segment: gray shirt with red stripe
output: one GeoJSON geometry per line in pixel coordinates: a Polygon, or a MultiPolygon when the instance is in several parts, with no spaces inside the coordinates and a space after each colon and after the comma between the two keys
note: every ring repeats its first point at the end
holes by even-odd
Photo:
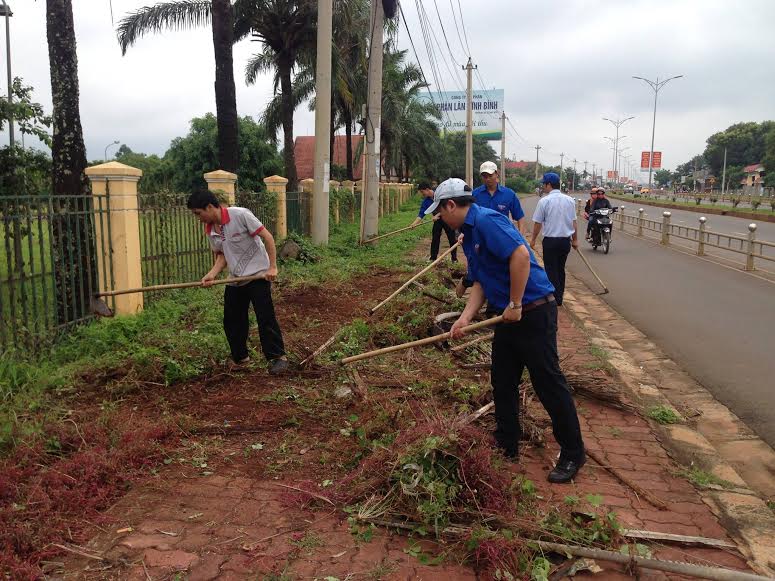
{"type": "Polygon", "coordinates": [[[214,252],[224,254],[231,277],[252,276],[268,269],[270,265],[269,258],[264,245],[258,234],[264,229],[263,225],[249,209],[238,207],[221,207],[221,218],[220,231],[216,231],[212,224],[206,224],[205,228],[210,246],[214,252]]]}

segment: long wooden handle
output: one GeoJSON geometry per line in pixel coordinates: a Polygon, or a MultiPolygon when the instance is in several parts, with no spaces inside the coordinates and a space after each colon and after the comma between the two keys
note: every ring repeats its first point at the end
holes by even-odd
{"type": "Polygon", "coordinates": [[[389,296],[380,303],[371,309],[372,314],[391,300],[409,286],[413,282],[432,269],[444,259],[448,255],[460,246],[461,242],[457,242],[435,260],[414,275],[389,296]]]}
{"type": "MultiPolygon", "coordinates": [[[[398,345],[383,348],[344,358],[339,362],[342,364],[347,364],[369,358],[389,353],[414,347],[426,345],[445,341],[451,337],[451,332],[447,332],[442,334],[398,345]]],[[[464,327],[461,331],[468,332],[495,325],[503,321],[503,316],[501,315],[464,327]]]]}
{"type": "MultiPolygon", "coordinates": [[[[177,283],[165,284],[128,289],[100,292],[95,295],[99,297],[121,295],[125,294],[140,293],[162,290],[198,287],[204,286],[200,280],[195,282],[177,283]]],[[[264,274],[221,279],[212,281],[212,285],[217,285],[248,281],[266,279],[264,274]]]]}
{"type": "Polygon", "coordinates": [[[427,222],[423,220],[419,223],[415,225],[412,225],[398,229],[394,231],[381,235],[365,240],[362,244],[369,244],[381,239],[387,237],[409,230],[416,228],[421,225],[434,222],[432,221],[427,222]]]}
{"type": "Polygon", "coordinates": [[[578,247],[576,249],[577,253],[593,275],[605,291],[608,292],[608,289],[605,284],[602,280],[597,274],[578,247]]]}

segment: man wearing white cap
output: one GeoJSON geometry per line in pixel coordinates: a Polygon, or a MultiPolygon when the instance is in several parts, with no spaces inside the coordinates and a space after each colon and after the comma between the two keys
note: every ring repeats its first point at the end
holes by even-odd
{"type": "Polygon", "coordinates": [[[516,222],[518,230],[522,233],[524,224],[524,213],[516,193],[511,189],[499,184],[499,175],[496,163],[487,161],[480,165],[480,174],[483,184],[472,191],[474,198],[479,206],[491,209],[499,212],[507,217],[511,214],[511,218],[516,222]]]}
{"type": "Polygon", "coordinates": [[[465,309],[451,329],[451,338],[458,338],[486,301],[488,313],[503,315],[503,322],[495,326],[492,348],[491,380],[495,407],[496,427],[494,434],[497,445],[507,457],[517,458],[521,431],[519,421],[519,386],[524,368],[528,370],[534,390],[551,419],[554,436],[561,448],[559,460],[547,477],[551,483],[565,483],[573,479],[585,462],[584,445],[577,413],[566,379],[560,369],[556,339],[557,327],[557,310],[553,286],[524,239],[509,220],[500,213],[475,204],[470,189],[463,180],[452,178],[439,185],[435,191],[434,202],[425,212],[431,213],[438,209],[440,217],[449,227],[461,230],[469,273],[473,285],[465,309]]]}

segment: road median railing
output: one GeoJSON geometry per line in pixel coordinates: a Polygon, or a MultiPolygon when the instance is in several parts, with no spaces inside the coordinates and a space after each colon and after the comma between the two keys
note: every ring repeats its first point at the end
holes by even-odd
{"type": "MultiPolygon", "coordinates": [[[[673,223],[671,211],[663,211],[661,220],[649,218],[645,215],[644,208],[638,208],[637,215],[626,212],[626,207],[622,204],[613,218],[620,231],[639,237],[657,240],[664,246],[677,246],[690,251],[699,256],[708,256],[726,261],[731,261],[736,265],[740,264],[739,259],[707,253],[707,248],[712,248],[744,257],[742,261],[742,269],[746,271],[760,271],[775,275],[756,261],[775,262],[775,242],[756,239],[757,226],[754,222],[747,225],[748,233],[743,236],[714,232],[709,229],[708,219],[704,216],[699,217],[697,227],[673,223]]],[[[577,215],[581,216],[582,212],[581,200],[576,198],[577,215]]]]}

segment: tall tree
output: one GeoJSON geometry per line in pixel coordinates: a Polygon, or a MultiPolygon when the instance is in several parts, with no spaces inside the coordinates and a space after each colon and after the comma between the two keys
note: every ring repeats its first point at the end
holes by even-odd
{"type": "MultiPolygon", "coordinates": [[[[235,9],[229,0],[174,0],[169,2],[160,2],[152,6],[142,8],[124,17],[118,25],[118,39],[123,53],[141,37],[149,33],[158,33],[168,29],[192,28],[205,25],[210,22],[212,31],[215,62],[215,96],[218,127],[218,161],[219,169],[237,173],[239,156],[238,133],[238,120],[232,51],[233,43],[240,38],[235,36],[235,9]]],[[[249,14],[254,2],[238,1],[237,10],[242,14],[249,14]]]]}
{"type": "Polygon", "coordinates": [[[79,108],[79,85],[76,43],[71,0],[46,0],[46,23],[53,109],[52,166],[52,192],[61,199],[56,201],[52,218],[54,237],[52,244],[54,255],[54,273],[57,289],[57,316],[60,323],[78,320],[88,313],[88,304],[96,279],[96,272],[88,257],[95,255],[91,247],[93,240],[88,218],[89,184],[84,172],[87,164],[79,108]]]}
{"type": "Polygon", "coordinates": [[[245,69],[245,79],[248,84],[253,84],[261,73],[274,70],[274,80],[275,94],[279,91],[281,99],[281,119],[283,131],[283,150],[286,177],[289,181],[288,186],[289,190],[295,190],[298,182],[295,162],[293,128],[293,114],[298,102],[294,99],[293,76],[294,70],[305,65],[310,65],[310,56],[314,54],[316,31],[317,3],[312,0],[256,0],[255,10],[238,19],[237,35],[249,30],[263,45],[263,50],[250,59],[245,69]]]}

